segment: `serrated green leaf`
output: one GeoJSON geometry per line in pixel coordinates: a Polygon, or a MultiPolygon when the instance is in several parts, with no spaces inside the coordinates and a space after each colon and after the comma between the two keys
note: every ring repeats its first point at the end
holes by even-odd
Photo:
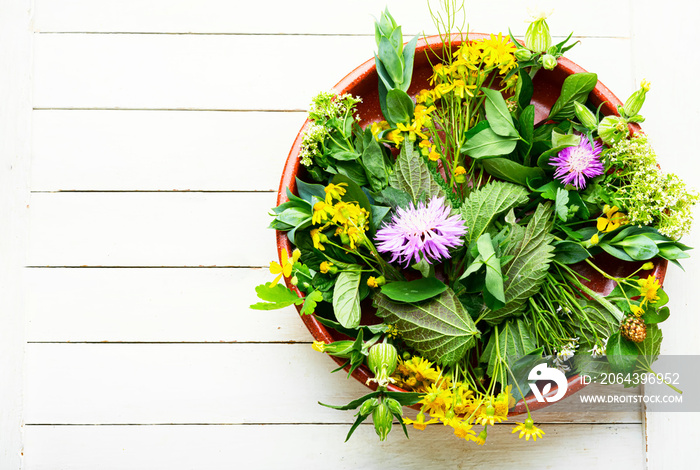
{"type": "Polygon", "coordinates": [[[472,192],[465,201],[460,210],[468,230],[467,239],[467,245],[482,235],[497,216],[513,208],[528,203],[528,191],[522,186],[506,182],[494,181],[472,192]]]}
{"type": "Polygon", "coordinates": [[[395,324],[400,332],[403,340],[427,359],[447,366],[452,365],[463,358],[467,350],[474,346],[479,332],[470,317],[453,291],[449,288],[441,295],[426,302],[418,303],[400,304],[392,301],[382,293],[375,295],[375,303],[377,307],[377,315],[385,320],[385,323],[395,324]]]}
{"type": "Polygon", "coordinates": [[[337,278],[333,294],[333,307],[336,318],[341,325],[346,328],[356,328],[360,325],[361,314],[359,288],[360,288],[361,274],[359,271],[359,266],[357,266],[358,271],[344,271],[339,274],[337,278]]]}
{"type": "Polygon", "coordinates": [[[507,384],[509,378],[505,367],[499,367],[499,363],[502,365],[511,365],[535,349],[535,345],[531,337],[530,332],[523,320],[509,320],[496,328],[481,356],[481,362],[488,363],[487,370],[487,374],[495,379],[503,385],[507,384]],[[499,373],[494,375],[495,369],[499,369],[499,373]],[[494,334],[497,330],[498,335],[494,334]]]}
{"type": "Polygon", "coordinates": [[[315,290],[305,296],[303,305],[300,311],[300,315],[310,314],[314,313],[317,303],[323,301],[323,294],[319,291],[315,290]]]}
{"type": "Polygon", "coordinates": [[[562,188],[558,188],[557,190],[555,202],[555,211],[558,217],[564,222],[566,222],[568,218],[568,209],[567,205],[569,202],[569,192],[562,188]]]}
{"type": "Polygon", "coordinates": [[[615,372],[632,372],[638,357],[638,351],[634,343],[621,336],[620,332],[617,331],[611,335],[606,346],[606,355],[615,372]]]}
{"type": "Polygon", "coordinates": [[[503,252],[503,256],[513,256],[512,260],[503,267],[503,275],[506,280],[504,286],[506,306],[496,311],[489,310],[483,317],[488,323],[495,324],[510,316],[519,312],[528,298],[538,292],[548,270],[554,248],[551,243],[554,237],[550,234],[552,225],[552,210],[550,204],[539,204],[528,225],[523,229],[513,231],[513,238],[503,252]]]}
{"type": "Polygon", "coordinates": [[[250,306],[251,309],[262,310],[270,310],[283,308],[295,304],[300,304],[305,300],[301,298],[294,292],[285,286],[279,283],[272,286],[269,282],[255,288],[258,297],[267,302],[259,302],[250,306]]]}
{"type": "Polygon", "coordinates": [[[643,342],[635,344],[640,355],[638,358],[638,367],[644,371],[651,372],[652,365],[658,357],[663,337],[661,329],[655,324],[647,325],[647,336],[643,342]]]}
{"type": "Polygon", "coordinates": [[[407,143],[402,147],[394,167],[394,171],[389,180],[390,186],[394,188],[409,194],[415,204],[419,202],[421,197],[431,198],[434,196],[444,197],[444,192],[440,187],[433,179],[426,163],[420,153],[416,152],[411,143],[407,143]]]}

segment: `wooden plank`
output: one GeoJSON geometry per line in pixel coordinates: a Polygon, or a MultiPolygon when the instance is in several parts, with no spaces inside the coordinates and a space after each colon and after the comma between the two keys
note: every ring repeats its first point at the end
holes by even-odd
{"type": "Polygon", "coordinates": [[[67,470],[118,469],[180,470],[198,468],[216,469],[245,468],[304,468],[332,466],[339,469],[378,468],[397,463],[400,468],[417,470],[445,468],[475,469],[490,468],[511,468],[510,463],[516,463],[519,469],[552,469],[567,465],[573,468],[608,468],[637,470],[644,464],[640,453],[633,451],[643,446],[639,425],[569,425],[549,425],[543,439],[533,442],[520,441],[510,433],[510,426],[498,426],[490,432],[486,446],[477,446],[452,436],[443,426],[430,426],[424,431],[414,431],[409,441],[397,430],[392,431],[387,441],[380,444],[371,425],[361,425],[348,443],[343,443],[347,430],[346,426],[312,425],[222,426],[29,426],[27,430],[27,449],[26,470],[51,470],[58,468],[67,470]]]}
{"type": "MultiPolygon", "coordinates": [[[[363,385],[341,373],[329,374],[336,364],[307,344],[34,344],[28,345],[27,355],[26,422],[30,424],[136,424],[187,423],[237,424],[246,423],[352,423],[354,412],[342,412],[319,406],[318,401],[331,404],[344,404],[369,392],[363,385]]],[[[542,414],[538,419],[552,423],[568,421],[604,423],[640,423],[639,410],[617,413],[601,413],[589,412],[581,407],[567,407],[562,403],[557,409],[542,414]]]]}
{"type": "Polygon", "coordinates": [[[31,123],[31,80],[32,66],[31,1],[0,0],[0,84],[0,190],[0,313],[0,465],[0,470],[15,470],[22,467],[23,431],[24,350],[25,346],[24,321],[24,290],[23,267],[26,261],[29,188],[29,175],[31,123]]]}
{"type": "MultiPolygon", "coordinates": [[[[700,38],[696,23],[700,13],[700,4],[693,2],[682,2],[669,9],[659,8],[658,2],[644,1],[635,2],[633,10],[633,51],[635,80],[648,79],[652,85],[641,113],[647,118],[643,125],[655,148],[662,168],[666,171],[677,173],[692,187],[700,188],[700,164],[696,158],[689,158],[690,147],[687,137],[697,134],[698,108],[689,103],[689,88],[681,83],[682,78],[700,75],[700,58],[696,55],[686,55],[683,49],[666,49],[650,31],[668,31],[674,42],[681,44],[697,44],[700,38]],[[663,57],[664,64],[678,64],[678,74],[675,67],[654,65],[652,57],[663,57]]],[[[691,252],[692,258],[683,263],[685,272],[670,265],[664,287],[670,298],[671,318],[662,325],[664,339],[661,352],[667,355],[700,355],[700,320],[696,314],[698,282],[700,267],[696,253],[691,252]]],[[[696,429],[697,413],[669,413],[647,412],[645,418],[647,457],[647,469],[691,468],[697,465],[697,450],[698,433],[696,429]]],[[[697,222],[699,213],[696,207],[695,230],[681,241],[691,246],[700,247],[700,233],[697,222]]]]}
{"type": "Polygon", "coordinates": [[[249,309],[249,305],[258,301],[254,291],[255,286],[272,280],[272,276],[267,269],[69,269],[51,269],[36,268],[27,270],[27,340],[39,342],[95,342],[108,341],[131,342],[242,342],[312,341],[311,336],[293,307],[269,311],[257,311],[249,309]]]}
{"type": "Polygon", "coordinates": [[[33,117],[32,190],[56,190],[277,190],[284,160],[305,118],[305,113],[210,112],[124,111],[36,111],[33,117]]]}
{"type": "Polygon", "coordinates": [[[266,228],[271,219],[267,213],[275,204],[275,193],[133,193],[34,193],[31,198],[30,233],[28,264],[34,266],[269,266],[269,262],[276,258],[275,232],[266,228]]]}
{"type": "MultiPolygon", "coordinates": [[[[312,97],[322,90],[330,88],[354,68],[372,57],[375,46],[373,37],[339,36],[318,37],[310,36],[271,36],[95,34],[62,34],[58,35],[38,35],[36,39],[34,97],[36,108],[124,108],[149,109],[305,110],[312,97]]],[[[599,72],[610,88],[625,95],[618,78],[628,83],[627,74],[619,74],[618,70],[628,70],[629,39],[588,39],[568,54],[586,69],[599,72]],[[612,62],[616,65],[612,72],[602,73],[612,62]]]]}
{"type": "MultiPolygon", "coordinates": [[[[299,34],[373,34],[371,15],[377,16],[386,4],[405,32],[414,34],[420,31],[435,31],[425,0],[388,0],[380,4],[371,0],[354,0],[351,7],[343,0],[307,0],[302,4],[280,0],[271,0],[264,3],[267,13],[261,22],[259,6],[255,3],[235,2],[224,0],[201,0],[197,2],[174,2],[167,0],[123,0],[119,2],[82,0],[36,0],[36,30],[43,32],[142,32],[267,34],[276,33],[299,34]]],[[[589,0],[584,8],[566,8],[552,0],[536,3],[556,10],[550,21],[553,33],[566,36],[573,26],[577,34],[590,36],[629,35],[628,5],[623,2],[589,0]]],[[[467,17],[473,31],[507,31],[509,26],[516,34],[524,34],[529,16],[525,4],[518,0],[501,0],[497,13],[488,2],[466,1],[467,17]]]]}

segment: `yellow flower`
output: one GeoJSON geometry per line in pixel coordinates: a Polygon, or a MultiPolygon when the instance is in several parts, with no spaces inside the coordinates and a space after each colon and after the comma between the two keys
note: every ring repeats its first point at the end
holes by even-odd
{"type": "Polygon", "coordinates": [[[372,123],[370,128],[371,130],[372,135],[377,139],[379,134],[380,133],[385,130],[388,130],[390,127],[387,121],[378,121],[380,122],[376,122],[372,123]]]}
{"type": "Polygon", "coordinates": [[[591,245],[597,245],[599,242],[599,237],[598,233],[597,233],[593,235],[590,240],[591,245]]]}
{"type": "Polygon", "coordinates": [[[332,183],[324,188],[326,195],[325,200],[326,204],[332,204],[332,200],[335,199],[340,200],[345,193],[346,193],[347,183],[343,183],[335,184],[332,183]]]}
{"type": "Polygon", "coordinates": [[[476,88],[476,85],[467,85],[463,80],[459,79],[454,81],[454,91],[455,95],[463,99],[465,98],[465,95],[472,97],[474,96],[471,90],[476,88]]]}
{"type": "Polygon", "coordinates": [[[457,166],[454,172],[454,178],[457,183],[464,183],[466,180],[466,171],[464,167],[462,166],[457,166]]]}
{"type": "Polygon", "coordinates": [[[433,96],[431,91],[427,89],[422,89],[416,96],[416,102],[420,104],[424,103],[429,104],[433,102],[433,96]]]}
{"type": "Polygon", "coordinates": [[[631,305],[630,307],[633,314],[639,317],[640,316],[642,315],[644,310],[639,306],[637,305],[631,305]]]}
{"type": "Polygon", "coordinates": [[[440,158],[440,154],[433,149],[430,152],[428,155],[429,160],[435,162],[437,162],[440,158]]]}
{"type": "Polygon", "coordinates": [[[452,393],[451,389],[440,388],[434,383],[426,387],[426,395],[422,398],[421,403],[423,403],[423,409],[428,410],[431,415],[443,412],[449,408],[452,401],[452,393]]]}
{"type": "Polygon", "coordinates": [[[645,279],[641,279],[637,281],[640,287],[640,294],[643,298],[642,303],[646,302],[653,303],[659,300],[658,291],[661,287],[660,283],[657,280],[654,275],[650,275],[645,279]]]}
{"type": "Polygon", "coordinates": [[[509,407],[510,408],[515,405],[515,399],[511,393],[512,385],[508,385],[504,391],[500,392],[497,396],[494,401],[495,415],[503,420],[507,419],[509,407]]]}
{"type": "Polygon", "coordinates": [[[437,98],[441,97],[453,90],[454,86],[454,84],[442,83],[443,84],[439,84],[434,88],[433,92],[436,97],[437,98]]]}
{"type": "MultiPolygon", "coordinates": [[[[475,418],[475,423],[485,425],[494,425],[495,423],[499,423],[505,419],[502,415],[497,415],[494,405],[490,402],[485,406],[483,405],[479,408],[477,416],[475,418]]],[[[506,414],[507,417],[507,411],[506,414]]]]}
{"type": "Polygon", "coordinates": [[[375,288],[379,287],[379,286],[376,281],[376,279],[374,276],[370,276],[367,280],[367,285],[371,288],[375,288]]]}
{"type": "Polygon", "coordinates": [[[419,412],[417,416],[415,421],[405,417],[403,419],[404,424],[411,424],[415,428],[419,430],[423,430],[430,424],[438,422],[438,419],[431,419],[425,422],[425,416],[423,412],[419,412]]]}
{"type": "Polygon", "coordinates": [[[516,423],[517,426],[512,430],[512,433],[520,432],[518,438],[525,436],[528,441],[531,436],[533,437],[533,441],[536,441],[538,437],[542,438],[545,433],[534,425],[534,421],[530,418],[527,418],[524,423],[516,423]]]}
{"type": "Polygon", "coordinates": [[[322,244],[322,242],[326,242],[328,239],[324,234],[320,232],[320,229],[311,229],[310,233],[314,247],[321,251],[325,251],[325,247],[322,244]]]}
{"type": "Polygon", "coordinates": [[[335,209],[332,205],[327,203],[323,201],[320,201],[315,204],[313,208],[314,212],[312,216],[312,221],[313,225],[318,225],[325,221],[330,217],[333,217],[335,214],[335,209]]]}
{"type": "Polygon", "coordinates": [[[386,137],[388,140],[392,141],[395,145],[399,146],[404,140],[404,138],[400,130],[396,129],[387,134],[386,137]]]}
{"type": "Polygon", "coordinates": [[[287,250],[283,248],[281,252],[282,265],[274,261],[270,262],[270,274],[277,274],[274,280],[270,283],[270,287],[275,286],[283,276],[288,277],[291,275],[293,264],[297,262],[301,254],[299,250],[295,248],[291,259],[289,258],[287,250]]]}
{"type": "Polygon", "coordinates": [[[473,426],[466,421],[456,416],[449,419],[444,419],[443,421],[444,425],[449,425],[454,429],[454,433],[457,437],[469,440],[474,438],[476,434],[474,430],[473,431],[473,426]]]}
{"type": "Polygon", "coordinates": [[[312,344],[312,349],[313,349],[319,352],[324,352],[326,344],[327,343],[325,343],[321,341],[314,341],[312,344]]]}
{"type": "Polygon", "coordinates": [[[320,272],[324,274],[327,274],[330,270],[330,269],[333,265],[334,264],[326,261],[323,261],[320,265],[320,272]]]}
{"type": "Polygon", "coordinates": [[[476,445],[484,445],[487,438],[487,431],[485,427],[476,438],[471,439],[478,444],[476,445]]]}
{"type": "Polygon", "coordinates": [[[628,223],[627,217],[624,213],[618,212],[618,207],[616,206],[610,207],[609,205],[605,205],[603,211],[605,216],[597,218],[597,230],[601,232],[611,232],[619,227],[628,223]]]}
{"type": "Polygon", "coordinates": [[[439,80],[450,74],[448,67],[441,63],[437,63],[433,68],[433,74],[429,82],[431,86],[435,83],[441,81],[439,80]]]}

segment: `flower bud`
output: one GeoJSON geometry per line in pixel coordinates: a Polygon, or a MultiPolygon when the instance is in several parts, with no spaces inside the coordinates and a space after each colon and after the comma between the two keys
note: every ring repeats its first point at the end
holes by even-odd
{"type": "Polygon", "coordinates": [[[575,113],[581,124],[589,130],[597,129],[598,124],[597,120],[594,114],[586,107],[580,103],[574,100],[575,113]]]}
{"type": "Polygon", "coordinates": [[[461,184],[462,183],[466,182],[466,171],[464,167],[462,166],[457,166],[454,173],[454,178],[456,182],[461,184]]]}
{"type": "Polygon", "coordinates": [[[384,398],[384,402],[387,406],[392,414],[400,416],[402,416],[402,406],[397,400],[389,398],[384,398]]]}
{"type": "Polygon", "coordinates": [[[545,54],[541,59],[542,66],[547,70],[553,70],[557,65],[557,60],[554,56],[549,54],[545,54]]]}
{"type": "Polygon", "coordinates": [[[624,112],[627,117],[631,117],[637,115],[641,109],[644,102],[646,93],[650,90],[650,85],[648,81],[642,80],[640,89],[634,92],[627,100],[624,105],[624,112]]]}
{"type": "Polygon", "coordinates": [[[539,53],[546,52],[549,48],[551,46],[552,40],[548,26],[546,22],[546,17],[541,16],[531,23],[528,28],[525,35],[525,46],[532,51],[539,53]]]}
{"type": "Polygon", "coordinates": [[[342,341],[337,341],[332,343],[326,344],[321,348],[322,352],[339,357],[349,357],[350,353],[353,351],[354,341],[344,340],[342,341]]]}
{"type": "Polygon", "coordinates": [[[368,364],[369,368],[375,375],[375,379],[379,386],[385,387],[388,384],[390,375],[396,370],[398,360],[396,347],[389,343],[377,343],[369,350],[368,359],[368,364]]]}
{"type": "Polygon", "coordinates": [[[644,263],[641,269],[644,270],[650,270],[654,268],[654,266],[653,262],[649,262],[651,261],[644,263]]]}
{"type": "Polygon", "coordinates": [[[625,138],[629,135],[629,129],[627,124],[623,118],[616,116],[607,116],[602,119],[598,126],[598,133],[600,137],[606,144],[611,145],[625,138]]]}
{"type": "Polygon", "coordinates": [[[514,54],[517,60],[522,61],[526,61],[530,60],[532,56],[532,52],[528,49],[524,48],[521,48],[517,50],[514,54]]]}
{"type": "Polygon", "coordinates": [[[359,412],[362,417],[367,416],[375,410],[379,406],[379,402],[377,398],[372,398],[363,402],[360,408],[359,412]]]}
{"type": "Polygon", "coordinates": [[[373,410],[372,414],[375,430],[381,441],[386,440],[387,434],[391,431],[393,423],[393,416],[386,403],[382,403],[373,410]]]}

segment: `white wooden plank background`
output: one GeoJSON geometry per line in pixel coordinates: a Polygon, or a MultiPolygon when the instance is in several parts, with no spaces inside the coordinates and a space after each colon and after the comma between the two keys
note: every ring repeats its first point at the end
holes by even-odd
{"type": "MultiPolygon", "coordinates": [[[[338,403],[363,393],[363,385],[328,372],[335,364],[309,348],[310,337],[292,309],[254,313],[245,307],[254,301],[252,286],[268,278],[263,267],[274,257],[274,233],[264,229],[282,165],[311,95],[330,86],[373,53],[372,20],[383,4],[329,0],[238,2],[219,0],[142,1],[35,0],[34,31],[33,123],[28,253],[26,322],[25,465],[27,469],[140,468],[296,468],[333,463],[341,468],[396,466],[403,468],[481,467],[486,463],[527,468],[586,467],[648,468],[686,468],[689,445],[697,436],[687,417],[646,415],[646,438],[640,414],[571,414],[561,405],[536,415],[548,435],[536,444],[513,440],[509,426],[498,427],[484,448],[466,447],[440,426],[414,433],[408,442],[397,433],[379,445],[370,426],[362,426],[350,443],[342,444],[351,416],[314,405],[317,399],[338,403]]],[[[683,107],[687,87],[672,83],[673,75],[661,72],[655,58],[679,64],[690,78],[700,72],[697,59],[651,33],[672,30],[679,17],[686,44],[697,44],[697,7],[681,2],[657,12],[658,2],[598,1],[559,6],[549,23],[558,37],[574,30],[582,42],[567,56],[595,73],[623,100],[644,76],[652,80],[645,127],[653,136],[664,166],[699,185],[699,165],[687,163],[693,146],[673,133],[676,120],[687,130],[697,123],[698,108],[683,107]]],[[[667,283],[675,316],[664,329],[666,352],[694,352],[684,345],[700,343],[688,317],[699,268],[687,262],[687,276],[671,270],[667,283]]],[[[524,3],[510,0],[498,4],[466,2],[472,31],[525,30],[524,3]]],[[[424,1],[387,1],[389,7],[406,32],[432,31],[424,1]]],[[[696,234],[687,242],[700,245],[696,234]]]]}

